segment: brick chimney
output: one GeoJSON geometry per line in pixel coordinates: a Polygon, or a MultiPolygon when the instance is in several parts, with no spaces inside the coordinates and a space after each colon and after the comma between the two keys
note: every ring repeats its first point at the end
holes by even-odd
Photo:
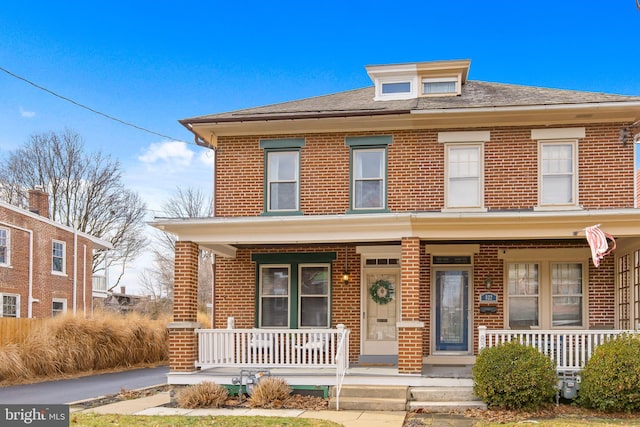
{"type": "Polygon", "coordinates": [[[49,195],[45,192],[41,186],[36,186],[35,188],[28,191],[29,205],[29,209],[30,211],[46,218],[49,218],[49,195]]]}

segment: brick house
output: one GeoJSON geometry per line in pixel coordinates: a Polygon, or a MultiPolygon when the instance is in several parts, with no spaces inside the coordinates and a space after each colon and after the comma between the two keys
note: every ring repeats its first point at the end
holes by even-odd
{"type": "Polygon", "coordinates": [[[367,66],[371,87],[284,103],[181,120],[199,144],[215,154],[215,217],[194,219],[157,219],[152,225],[177,235],[175,281],[174,321],[170,326],[170,383],[197,383],[196,369],[211,370],[217,367],[282,367],[335,366],[340,351],[346,352],[347,365],[387,364],[403,378],[423,378],[426,366],[472,364],[479,350],[500,340],[521,337],[555,358],[560,369],[578,369],[600,339],[623,330],[637,330],[640,324],[640,212],[634,208],[634,132],[638,132],[640,96],[625,96],[482,82],[467,79],[470,60],[367,66]],[[214,329],[200,329],[196,322],[197,252],[200,246],[215,251],[214,329]],[[596,224],[615,238],[618,247],[595,267],[585,229],[596,224]],[[309,354],[316,336],[322,337],[321,352],[331,353],[328,362],[309,354]],[[572,343],[593,343],[581,351],[572,343]]]}
{"type": "Polygon", "coordinates": [[[29,211],[0,201],[0,295],[2,299],[0,317],[9,317],[44,318],[68,311],[85,316],[91,314],[92,304],[92,267],[94,250],[112,249],[111,243],[49,220],[49,195],[40,189],[29,190],[29,211]]]}

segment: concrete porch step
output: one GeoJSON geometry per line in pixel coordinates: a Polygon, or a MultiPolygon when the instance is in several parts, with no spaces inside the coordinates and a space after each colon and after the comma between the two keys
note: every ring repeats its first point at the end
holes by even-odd
{"type": "MultiPolygon", "coordinates": [[[[346,397],[340,396],[339,403],[339,410],[354,410],[377,411],[405,411],[407,407],[407,403],[406,399],[379,398],[357,397],[346,397]]],[[[336,402],[335,397],[331,397],[329,401],[329,409],[336,409],[336,402]]]]}
{"type": "Polygon", "coordinates": [[[410,400],[407,405],[407,410],[415,410],[420,409],[436,413],[444,413],[452,411],[463,411],[467,409],[486,409],[486,405],[474,395],[472,386],[464,386],[446,387],[440,386],[438,387],[414,387],[410,388],[410,400]]]}
{"type": "MultiPolygon", "coordinates": [[[[408,395],[408,387],[404,386],[362,385],[344,385],[341,390],[339,401],[339,408],[346,410],[394,411],[406,411],[408,395]]],[[[329,402],[329,409],[336,409],[336,388],[332,386],[329,402]]]]}

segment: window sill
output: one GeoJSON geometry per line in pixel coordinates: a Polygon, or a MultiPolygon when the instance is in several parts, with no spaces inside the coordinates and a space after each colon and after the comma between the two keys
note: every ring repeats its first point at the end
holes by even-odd
{"type": "Polygon", "coordinates": [[[533,208],[534,212],[537,211],[581,211],[585,209],[582,206],[578,205],[562,205],[552,206],[548,205],[546,206],[537,206],[533,208]]]}
{"type": "Polygon", "coordinates": [[[52,271],[51,274],[57,276],[65,277],[68,275],[64,272],[52,271]]]}
{"type": "Polygon", "coordinates": [[[483,207],[471,207],[469,208],[445,208],[441,209],[442,214],[443,213],[463,213],[467,212],[474,213],[481,213],[488,212],[488,209],[483,207]]]}
{"type": "Polygon", "coordinates": [[[390,210],[386,208],[381,208],[383,209],[350,209],[345,212],[347,214],[363,214],[382,213],[388,213],[392,212],[390,210]]]}
{"type": "Polygon", "coordinates": [[[303,215],[303,211],[267,211],[269,212],[264,212],[259,215],[263,216],[299,216],[303,215]]]}

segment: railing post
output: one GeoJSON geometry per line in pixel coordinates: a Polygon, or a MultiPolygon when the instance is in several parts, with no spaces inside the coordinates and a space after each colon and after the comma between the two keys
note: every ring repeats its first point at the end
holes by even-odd
{"type": "Polygon", "coordinates": [[[485,326],[478,326],[478,340],[479,338],[478,347],[478,353],[479,353],[484,349],[486,348],[486,333],[487,327],[485,326]]]}

